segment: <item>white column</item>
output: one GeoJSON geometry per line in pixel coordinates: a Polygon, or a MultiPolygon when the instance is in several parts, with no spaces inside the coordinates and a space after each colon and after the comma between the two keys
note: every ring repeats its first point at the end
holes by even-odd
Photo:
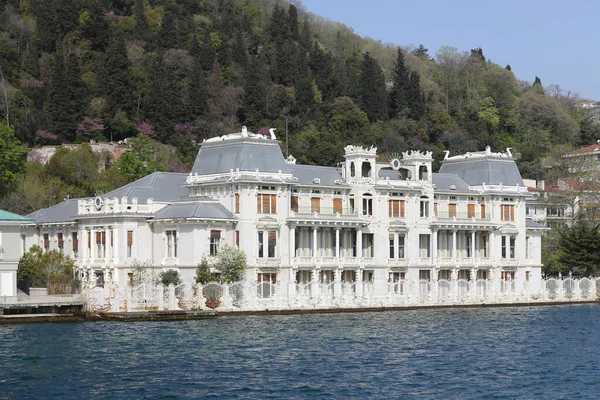
{"type": "Polygon", "coordinates": [[[475,258],[475,250],[476,236],[476,232],[473,230],[471,233],[471,259],[474,260],[475,258]]]}
{"type": "Polygon", "coordinates": [[[335,256],[338,260],[340,257],[340,228],[335,228],[336,241],[335,256]]]}
{"type": "Polygon", "coordinates": [[[363,256],[362,251],[362,229],[360,228],[359,227],[356,231],[356,236],[357,234],[356,241],[357,253],[357,257],[361,257],[363,256]]]}
{"type": "MultiPolygon", "coordinates": [[[[105,227],[104,231],[105,233],[104,255],[105,260],[106,259],[110,257],[109,248],[110,244],[110,231],[108,227],[105,227]]],[[[112,251],[112,247],[110,250],[111,251],[112,251]]]]}
{"type": "Polygon", "coordinates": [[[435,262],[436,259],[438,255],[437,256],[438,240],[438,231],[439,230],[436,229],[432,230],[432,237],[431,254],[432,260],[435,262]]]}
{"type": "Polygon", "coordinates": [[[452,255],[452,257],[455,261],[458,257],[457,250],[457,234],[456,230],[453,230],[452,255]]]}
{"type": "Polygon", "coordinates": [[[295,251],[296,245],[295,240],[296,242],[295,228],[293,225],[289,230],[290,237],[289,244],[290,242],[289,257],[289,264],[292,264],[295,257],[296,256],[295,251]]]}
{"type": "Polygon", "coordinates": [[[315,258],[317,257],[317,227],[313,227],[313,251],[312,257],[315,258]]]}
{"type": "Polygon", "coordinates": [[[113,245],[112,252],[115,265],[117,262],[118,264],[118,244],[119,242],[117,232],[117,227],[115,226],[114,225],[112,230],[113,240],[113,245]]]}

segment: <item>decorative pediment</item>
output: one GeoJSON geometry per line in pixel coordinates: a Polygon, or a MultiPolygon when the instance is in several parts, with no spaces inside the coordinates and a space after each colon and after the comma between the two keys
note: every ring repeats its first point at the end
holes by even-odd
{"type": "Polygon", "coordinates": [[[502,226],[501,226],[499,230],[501,234],[518,234],[519,232],[515,225],[506,224],[502,226]]]}

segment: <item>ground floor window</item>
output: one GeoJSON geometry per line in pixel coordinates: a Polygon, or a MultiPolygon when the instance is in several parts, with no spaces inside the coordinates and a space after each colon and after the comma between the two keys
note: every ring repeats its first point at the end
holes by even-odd
{"type": "Polygon", "coordinates": [[[217,254],[219,250],[221,237],[221,231],[215,230],[211,230],[210,237],[210,253],[208,253],[212,256],[217,255],[217,254]]]}
{"type": "Polygon", "coordinates": [[[257,286],[257,293],[259,298],[269,298],[274,295],[275,291],[275,285],[277,278],[277,273],[258,273],[257,276],[258,285],[257,286]]]}
{"type": "Polygon", "coordinates": [[[429,281],[431,276],[431,271],[429,270],[419,270],[419,280],[425,280],[429,281]]]}

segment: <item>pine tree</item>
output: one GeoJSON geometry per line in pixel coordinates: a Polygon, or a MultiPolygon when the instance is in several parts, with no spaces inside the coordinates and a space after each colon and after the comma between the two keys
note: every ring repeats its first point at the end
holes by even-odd
{"type": "Polygon", "coordinates": [[[313,87],[313,81],[310,70],[308,66],[308,61],[306,56],[303,52],[298,58],[298,72],[297,81],[295,87],[295,110],[296,114],[300,114],[307,115],[313,110],[316,104],[315,93],[313,87]]]}
{"type": "Polygon", "coordinates": [[[167,9],[164,14],[161,25],[161,29],[159,37],[159,45],[165,49],[167,49],[176,47],[177,39],[175,17],[171,10],[167,9]]]}
{"type": "Polygon", "coordinates": [[[59,26],[60,32],[63,36],[74,30],[78,28],[79,13],[79,9],[76,1],[72,0],[60,0],[57,5],[56,10],[56,14],[59,26]]]}
{"type": "Polygon", "coordinates": [[[216,55],[213,46],[212,41],[208,32],[206,32],[203,39],[202,45],[200,51],[200,60],[203,70],[208,71],[212,69],[215,59],[216,55]]]}
{"type": "Polygon", "coordinates": [[[248,64],[248,54],[244,40],[242,32],[238,29],[233,45],[233,60],[237,63],[244,69],[248,64]]]}
{"type": "Polygon", "coordinates": [[[541,80],[537,75],[535,78],[534,84],[533,82],[532,89],[536,92],[542,94],[544,94],[544,90],[542,85],[541,80]]]}
{"type": "Polygon", "coordinates": [[[87,14],[84,24],[80,29],[81,29],[83,36],[90,40],[92,44],[92,49],[100,51],[104,51],[109,42],[110,37],[109,34],[109,26],[105,14],[104,16],[105,11],[102,6],[102,2],[98,1],[92,1],[88,3],[90,8],[86,10],[87,14]]]}
{"type": "Polygon", "coordinates": [[[81,113],[81,105],[84,104],[82,92],[82,85],[80,79],[78,65],[75,58],[70,58],[69,62],[65,66],[65,60],[61,45],[55,54],[53,71],[48,93],[47,108],[52,120],[52,132],[62,139],[68,141],[73,141],[75,138],[75,132],[81,113]]]}
{"type": "Polygon", "coordinates": [[[280,40],[286,40],[288,30],[287,26],[287,19],[285,11],[277,3],[273,10],[269,27],[270,38],[272,42],[277,42],[280,40]]]}
{"type": "Polygon", "coordinates": [[[310,25],[307,17],[305,17],[303,23],[303,25],[301,35],[300,42],[305,49],[309,49],[311,45],[312,39],[311,41],[311,36],[310,25]]]}
{"type": "Polygon", "coordinates": [[[256,126],[267,113],[267,98],[268,88],[270,84],[270,78],[265,67],[266,63],[264,57],[259,56],[253,58],[245,80],[244,91],[244,97],[242,110],[243,118],[243,122],[248,125],[256,126]]]}
{"type": "Polygon", "coordinates": [[[188,90],[189,103],[188,108],[193,119],[203,118],[207,116],[209,112],[208,105],[208,100],[207,83],[205,73],[199,60],[195,60],[192,67],[191,80],[188,90]]]}
{"type": "Polygon", "coordinates": [[[387,119],[387,106],[385,84],[383,73],[377,61],[370,56],[367,51],[363,56],[362,68],[358,83],[358,87],[361,109],[366,112],[371,122],[387,119]]]}
{"type": "Polygon", "coordinates": [[[409,85],[407,94],[407,98],[409,106],[409,118],[419,121],[425,114],[425,106],[424,97],[420,85],[420,78],[419,74],[415,71],[411,71],[409,77],[409,85]]]}
{"type": "Polygon", "coordinates": [[[37,25],[37,35],[40,41],[40,50],[43,52],[53,52],[56,47],[56,42],[59,35],[60,28],[56,8],[52,0],[34,0],[31,4],[33,12],[35,16],[37,25]]]}
{"type": "Polygon", "coordinates": [[[129,59],[128,61],[124,37],[122,33],[114,36],[103,58],[102,68],[98,75],[99,88],[101,95],[107,99],[107,109],[111,116],[116,112],[120,110],[127,110],[131,105],[131,81],[129,75],[129,59]]]}
{"type": "Polygon", "coordinates": [[[310,67],[319,90],[323,93],[323,97],[326,99],[331,99],[333,69],[331,55],[330,53],[326,53],[320,48],[319,44],[315,41],[310,53],[310,67]]]}
{"type": "Polygon", "coordinates": [[[135,32],[137,37],[143,39],[147,39],[149,31],[148,21],[145,10],[144,0],[135,0],[134,8],[133,10],[136,24],[135,28],[135,32]]]}
{"type": "Polygon", "coordinates": [[[410,75],[409,70],[405,64],[405,57],[403,52],[398,46],[397,53],[397,57],[392,78],[392,88],[390,94],[389,108],[390,110],[390,118],[397,118],[407,113],[410,106],[408,96],[410,81],[410,75]]]}
{"type": "Polygon", "coordinates": [[[296,7],[292,4],[290,4],[288,10],[287,24],[289,31],[289,35],[292,40],[298,41],[300,38],[298,26],[298,11],[296,7]]]}
{"type": "Polygon", "coordinates": [[[413,50],[412,49],[412,54],[418,57],[429,58],[428,49],[422,44],[421,43],[418,47],[413,50]]]}

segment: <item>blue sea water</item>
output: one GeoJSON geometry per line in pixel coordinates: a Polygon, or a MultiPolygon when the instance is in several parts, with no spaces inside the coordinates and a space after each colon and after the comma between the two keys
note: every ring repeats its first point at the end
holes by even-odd
{"type": "Polygon", "coordinates": [[[390,398],[587,399],[600,398],[600,305],[576,305],[575,306],[424,310],[374,313],[230,317],[201,320],[158,322],[107,322],[0,325],[0,398],[37,399],[122,399],[171,399],[196,398],[219,399],[309,399],[332,398],[339,399],[390,398]]]}

